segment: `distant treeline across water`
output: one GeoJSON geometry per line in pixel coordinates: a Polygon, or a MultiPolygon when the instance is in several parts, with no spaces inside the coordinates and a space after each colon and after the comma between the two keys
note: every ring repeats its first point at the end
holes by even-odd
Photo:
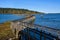
{"type": "Polygon", "coordinates": [[[0,8],[0,13],[8,14],[8,13],[12,14],[10,13],[15,14],[31,14],[42,13],[42,12],[33,11],[26,9],[22,9],[10,8],[0,8]]]}

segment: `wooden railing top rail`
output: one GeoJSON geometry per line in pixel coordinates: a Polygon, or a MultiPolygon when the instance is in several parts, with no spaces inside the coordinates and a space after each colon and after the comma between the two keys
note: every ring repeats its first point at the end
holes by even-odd
{"type": "Polygon", "coordinates": [[[24,27],[35,28],[35,29],[38,28],[36,29],[41,30],[51,34],[54,35],[58,36],[60,39],[60,29],[56,29],[48,27],[35,24],[32,24],[24,22],[20,22],[20,25],[23,25],[24,27]]]}

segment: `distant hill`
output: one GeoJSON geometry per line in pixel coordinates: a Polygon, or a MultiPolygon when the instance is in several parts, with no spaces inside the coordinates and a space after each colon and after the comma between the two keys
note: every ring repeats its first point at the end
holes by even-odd
{"type": "Polygon", "coordinates": [[[26,9],[22,9],[10,8],[0,8],[0,13],[7,14],[32,14],[43,13],[41,12],[33,11],[26,9]]]}

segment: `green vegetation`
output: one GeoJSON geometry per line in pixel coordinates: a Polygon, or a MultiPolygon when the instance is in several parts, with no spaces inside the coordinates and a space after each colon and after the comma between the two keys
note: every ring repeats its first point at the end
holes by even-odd
{"type": "Polygon", "coordinates": [[[10,28],[10,23],[9,22],[5,22],[7,23],[0,24],[0,40],[5,40],[9,39],[9,38],[14,36],[11,29],[10,28]]]}
{"type": "Polygon", "coordinates": [[[26,9],[22,9],[10,8],[0,8],[0,13],[6,14],[10,13],[11,14],[32,14],[43,13],[41,12],[33,11],[26,9]]]}

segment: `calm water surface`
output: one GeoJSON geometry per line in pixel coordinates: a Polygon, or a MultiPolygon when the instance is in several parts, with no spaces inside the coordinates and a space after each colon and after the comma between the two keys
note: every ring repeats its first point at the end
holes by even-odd
{"type": "Polygon", "coordinates": [[[19,19],[24,18],[24,15],[20,15],[19,17],[19,15],[9,14],[0,14],[0,23],[3,23],[7,21],[10,21],[19,19]]]}
{"type": "Polygon", "coordinates": [[[47,26],[53,28],[60,29],[60,14],[43,14],[43,16],[42,16],[39,14],[35,15],[36,17],[36,19],[34,23],[37,24],[44,26],[47,26]]]}
{"type": "MultiPolygon", "coordinates": [[[[53,28],[60,29],[60,14],[35,14],[36,19],[34,23],[37,24],[44,26],[47,26],[53,28]],[[43,16],[42,17],[42,15],[43,15],[43,16]]],[[[2,23],[8,21],[20,19],[26,17],[24,15],[20,15],[20,16],[12,14],[0,14],[0,23],[2,23]]]]}

